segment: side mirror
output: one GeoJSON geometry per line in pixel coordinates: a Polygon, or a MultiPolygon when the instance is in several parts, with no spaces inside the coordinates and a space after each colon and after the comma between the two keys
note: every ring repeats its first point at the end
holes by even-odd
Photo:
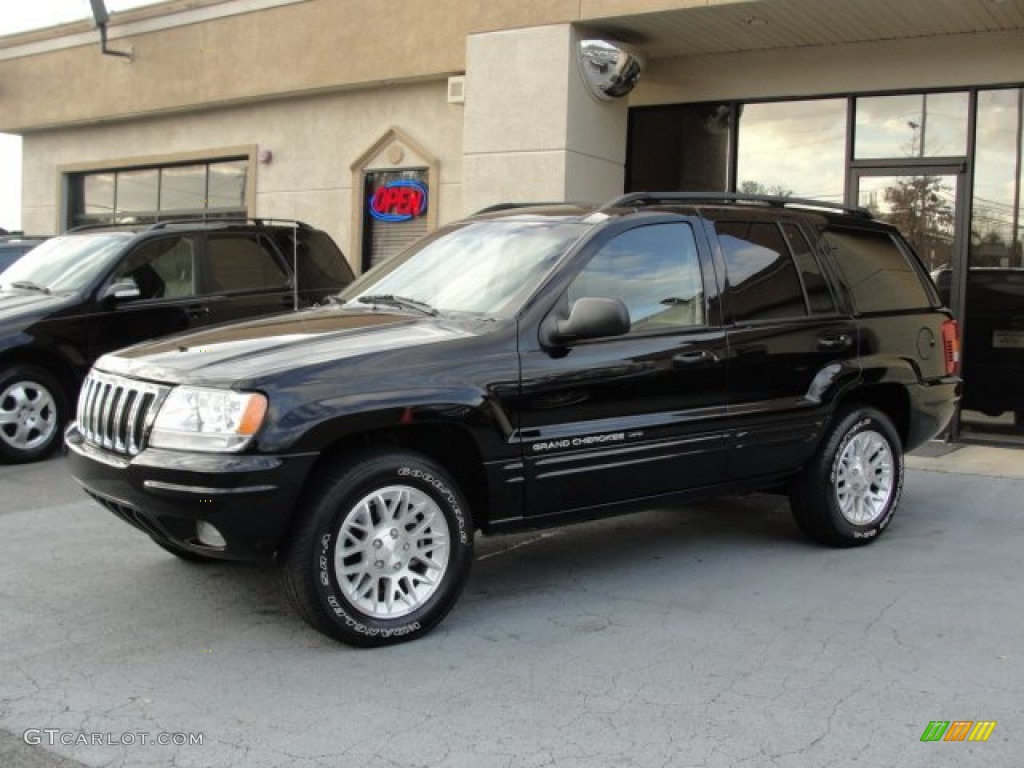
{"type": "Polygon", "coordinates": [[[125,279],[114,282],[103,291],[102,300],[112,299],[120,301],[125,300],[136,299],[140,297],[141,293],[135,281],[130,279],[125,279]]]}
{"type": "Polygon", "coordinates": [[[573,303],[567,319],[552,314],[544,323],[545,341],[552,345],[559,345],[569,342],[587,339],[623,335],[629,332],[631,326],[628,308],[622,300],[609,298],[582,297],[573,303]]]}

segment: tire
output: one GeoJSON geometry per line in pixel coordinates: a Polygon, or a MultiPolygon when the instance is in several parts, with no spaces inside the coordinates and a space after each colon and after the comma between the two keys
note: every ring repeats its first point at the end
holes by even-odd
{"type": "Polygon", "coordinates": [[[876,409],[859,406],[847,406],[835,414],[818,453],[795,482],[789,495],[795,522],[810,540],[837,547],[851,547],[867,544],[877,539],[889,524],[901,497],[904,479],[904,461],[901,441],[889,417],[876,409]]]}
{"type": "Polygon", "coordinates": [[[15,365],[0,374],[0,458],[13,463],[29,463],[45,458],[61,441],[62,430],[66,420],[66,394],[54,377],[42,368],[32,365],[15,365]]]}
{"type": "Polygon", "coordinates": [[[467,580],[472,560],[474,529],[470,512],[456,484],[443,468],[421,455],[389,450],[341,463],[321,474],[280,554],[282,587],[294,608],[312,627],[333,638],[358,647],[379,647],[415,639],[431,631],[452,609],[467,580]]]}

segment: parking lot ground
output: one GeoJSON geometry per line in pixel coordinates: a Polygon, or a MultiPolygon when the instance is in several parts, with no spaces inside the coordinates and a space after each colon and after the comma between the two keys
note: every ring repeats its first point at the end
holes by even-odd
{"type": "Polygon", "coordinates": [[[87,766],[449,768],[739,766],[895,768],[949,766],[1020,766],[1024,743],[1024,613],[1020,610],[1024,552],[1024,479],[952,472],[939,458],[912,460],[900,511],[880,541],[856,550],[828,550],[802,540],[781,497],[752,495],[534,533],[478,539],[477,562],[462,600],[438,630],[421,641],[382,650],[356,651],[322,637],[288,612],[271,567],[223,564],[198,566],[177,561],[80,494],[58,458],[30,467],[0,467],[0,766],[87,766]],[[997,721],[988,742],[921,742],[930,721],[997,721]],[[202,744],[154,744],[161,735],[202,744]]]}

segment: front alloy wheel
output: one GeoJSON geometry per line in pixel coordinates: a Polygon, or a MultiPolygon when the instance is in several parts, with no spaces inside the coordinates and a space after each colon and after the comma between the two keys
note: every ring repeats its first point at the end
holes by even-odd
{"type": "Polygon", "coordinates": [[[342,522],[334,549],[334,576],[347,599],[365,614],[376,619],[389,620],[404,617],[429,600],[440,586],[448,566],[450,531],[440,506],[429,496],[410,485],[391,485],[366,495],[354,505],[342,522]]]}
{"type": "Polygon", "coordinates": [[[338,463],[321,471],[295,525],[280,552],[282,585],[292,605],[309,624],[330,637],[361,647],[389,645],[423,636],[439,623],[453,607],[467,579],[472,558],[474,530],[470,511],[457,485],[444,468],[422,455],[391,449],[338,463]]]}

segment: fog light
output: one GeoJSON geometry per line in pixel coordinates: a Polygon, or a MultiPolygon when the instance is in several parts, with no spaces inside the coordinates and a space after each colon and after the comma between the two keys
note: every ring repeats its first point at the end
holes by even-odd
{"type": "Polygon", "coordinates": [[[196,532],[199,542],[205,546],[213,548],[222,549],[226,547],[226,540],[217,528],[205,521],[198,521],[196,527],[196,532]]]}

